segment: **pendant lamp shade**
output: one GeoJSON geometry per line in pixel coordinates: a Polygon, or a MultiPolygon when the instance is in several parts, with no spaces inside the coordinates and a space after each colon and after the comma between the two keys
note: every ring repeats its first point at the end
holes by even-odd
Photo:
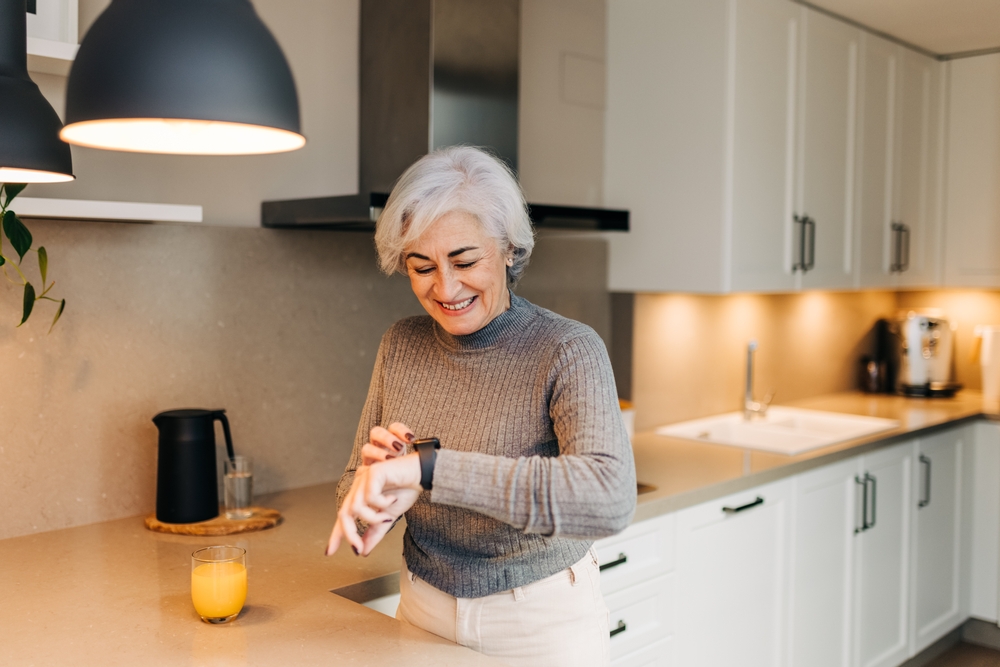
{"type": "Polygon", "coordinates": [[[0,0],[0,183],[60,182],[73,180],[70,146],[58,139],[62,124],[57,114],[28,75],[26,51],[26,0],[0,0]]]}
{"type": "Polygon", "coordinates": [[[67,84],[66,125],[60,136],[67,142],[89,147],[138,152],[216,155],[272,153],[298,149],[306,142],[301,133],[298,98],[291,70],[276,40],[257,15],[249,0],[114,0],[85,35],[72,67],[67,84]]]}

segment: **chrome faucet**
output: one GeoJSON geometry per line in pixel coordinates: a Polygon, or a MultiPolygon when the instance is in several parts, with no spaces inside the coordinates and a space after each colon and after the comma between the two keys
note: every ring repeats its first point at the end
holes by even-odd
{"type": "Polygon", "coordinates": [[[745,421],[750,421],[756,416],[762,417],[766,414],[769,404],[773,398],[774,392],[770,390],[762,401],[755,401],[753,394],[753,379],[754,353],[758,345],[756,340],[750,340],[747,346],[746,381],[743,413],[745,421]]]}

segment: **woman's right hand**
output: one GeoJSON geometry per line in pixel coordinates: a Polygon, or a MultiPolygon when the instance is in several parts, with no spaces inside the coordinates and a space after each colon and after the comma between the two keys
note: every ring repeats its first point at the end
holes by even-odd
{"type": "MultiPolygon", "coordinates": [[[[407,454],[407,444],[415,439],[412,430],[404,424],[395,421],[387,429],[380,426],[373,427],[370,432],[370,442],[364,444],[361,451],[363,466],[356,471],[354,482],[343,504],[328,545],[327,555],[335,552],[343,540],[350,541],[358,554],[367,555],[393,526],[398,518],[415,503],[421,490],[393,484],[399,480],[380,480],[384,490],[393,501],[387,506],[375,502],[365,509],[365,503],[358,503],[358,496],[365,496],[367,492],[362,490],[370,487],[368,479],[373,465],[399,459],[407,454]],[[353,521],[348,522],[344,509],[354,503],[356,517],[367,521],[368,525],[363,536],[358,535],[353,521]],[[366,510],[370,511],[374,509],[382,516],[376,521],[356,515],[366,510]]],[[[398,474],[389,478],[398,478],[398,474]]]]}
{"type": "Polygon", "coordinates": [[[326,554],[333,555],[344,540],[350,543],[357,554],[367,556],[389,530],[397,519],[416,502],[422,490],[420,486],[421,468],[418,455],[414,453],[404,456],[391,458],[380,463],[360,467],[356,472],[352,485],[342,503],[328,543],[326,554]],[[358,519],[368,524],[363,536],[358,533],[357,524],[358,519]]]}

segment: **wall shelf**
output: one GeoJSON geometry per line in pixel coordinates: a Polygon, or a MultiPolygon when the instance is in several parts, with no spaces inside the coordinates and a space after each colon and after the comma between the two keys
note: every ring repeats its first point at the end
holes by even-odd
{"type": "Polygon", "coordinates": [[[68,76],[73,61],[80,45],[28,36],[27,41],[27,65],[29,71],[39,72],[62,76],[68,76]]]}
{"type": "Polygon", "coordinates": [[[168,204],[65,199],[19,197],[12,203],[12,208],[21,218],[33,218],[141,222],[180,222],[199,223],[203,221],[203,206],[168,204]]]}

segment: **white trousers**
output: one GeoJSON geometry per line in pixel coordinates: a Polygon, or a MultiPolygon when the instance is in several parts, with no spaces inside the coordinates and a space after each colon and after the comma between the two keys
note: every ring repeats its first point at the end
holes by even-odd
{"type": "Polygon", "coordinates": [[[571,567],[532,584],[480,598],[457,598],[439,590],[410,573],[404,559],[400,581],[401,596],[396,618],[454,642],[490,656],[498,657],[514,667],[607,667],[610,663],[608,611],[600,591],[599,570],[596,554],[592,548],[585,557],[571,567]]]}

